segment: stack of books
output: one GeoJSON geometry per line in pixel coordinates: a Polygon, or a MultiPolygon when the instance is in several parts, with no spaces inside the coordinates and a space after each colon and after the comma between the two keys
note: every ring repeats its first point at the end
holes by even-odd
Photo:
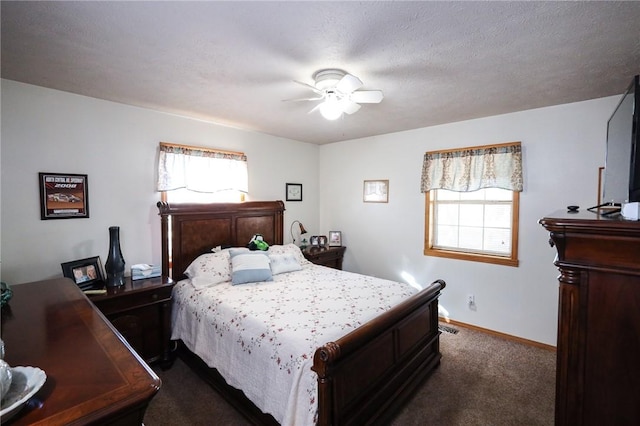
{"type": "Polygon", "coordinates": [[[155,277],[159,277],[161,274],[161,268],[159,265],[141,264],[136,264],[131,266],[131,279],[134,280],[146,279],[155,277]]]}

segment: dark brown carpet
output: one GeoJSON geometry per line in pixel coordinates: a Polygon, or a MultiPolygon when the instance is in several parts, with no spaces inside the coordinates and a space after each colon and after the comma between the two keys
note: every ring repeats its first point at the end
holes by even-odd
{"type": "MultiPolygon", "coordinates": [[[[441,364],[394,420],[393,426],[421,425],[455,426],[552,425],[554,417],[555,367],[555,352],[505,340],[483,333],[460,327],[454,327],[460,331],[456,334],[442,333],[441,338],[441,351],[443,355],[441,364]]],[[[145,426],[175,425],[249,425],[247,421],[240,415],[218,394],[192,372],[181,360],[177,360],[173,367],[166,371],[155,368],[163,383],[162,388],[150,404],[144,420],[145,426]]]]}

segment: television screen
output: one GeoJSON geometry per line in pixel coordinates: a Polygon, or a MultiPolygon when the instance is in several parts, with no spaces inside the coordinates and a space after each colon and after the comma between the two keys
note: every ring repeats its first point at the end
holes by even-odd
{"type": "Polygon", "coordinates": [[[606,152],[602,203],[615,205],[635,200],[634,191],[638,190],[638,180],[640,180],[640,173],[636,169],[640,164],[636,164],[636,140],[638,136],[635,128],[639,113],[636,109],[636,96],[640,97],[638,90],[638,76],[636,76],[608,122],[606,152]]]}

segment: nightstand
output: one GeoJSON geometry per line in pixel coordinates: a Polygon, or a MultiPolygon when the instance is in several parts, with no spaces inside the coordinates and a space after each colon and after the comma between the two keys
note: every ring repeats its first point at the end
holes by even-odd
{"type": "Polygon", "coordinates": [[[338,247],[312,247],[314,246],[305,248],[302,252],[306,259],[312,262],[312,263],[341,270],[342,266],[343,258],[346,247],[342,246],[338,247]]]}
{"type": "Polygon", "coordinates": [[[160,277],[133,281],[127,276],[125,285],[118,287],[108,287],[106,294],[97,295],[93,294],[87,296],[120,333],[140,356],[148,363],[160,361],[167,365],[171,364],[170,343],[171,307],[172,291],[174,283],[170,278],[160,277]]]}

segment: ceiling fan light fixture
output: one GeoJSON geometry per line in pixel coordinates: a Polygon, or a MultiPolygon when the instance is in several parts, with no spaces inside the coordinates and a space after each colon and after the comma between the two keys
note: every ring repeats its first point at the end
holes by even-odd
{"type": "Polygon", "coordinates": [[[322,100],[323,102],[318,104],[308,112],[311,113],[318,110],[325,119],[330,120],[335,120],[343,116],[343,114],[353,114],[361,108],[360,103],[379,103],[383,98],[383,93],[379,90],[359,90],[363,86],[363,82],[359,78],[340,69],[322,69],[313,74],[314,84],[309,84],[295,80],[293,81],[312,90],[317,96],[313,98],[299,99],[291,99],[294,100],[301,100],[311,101],[322,100]]]}
{"type": "Polygon", "coordinates": [[[343,113],[343,107],[338,96],[334,93],[329,93],[326,98],[326,99],[319,107],[320,112],[323,117],[328,120],[335,120],[341,117],[343,113]]]}
{"type": "Polygon", "coordinates": [[[341,117],[343,113],[341,109],[338,105],[333,105],[326,102],[321,105],[319,109],[322,116],[326,119],[332,121],[337,119],[341,117]]]}
{"type": "Polygon", "coordinates": [[[335,87],[346,74],[344,71],[336,69],[325,69],[316,72],[313,76],[314,82],[315,82],[314,86],[319,90],[323,90],[335,87]]]}

